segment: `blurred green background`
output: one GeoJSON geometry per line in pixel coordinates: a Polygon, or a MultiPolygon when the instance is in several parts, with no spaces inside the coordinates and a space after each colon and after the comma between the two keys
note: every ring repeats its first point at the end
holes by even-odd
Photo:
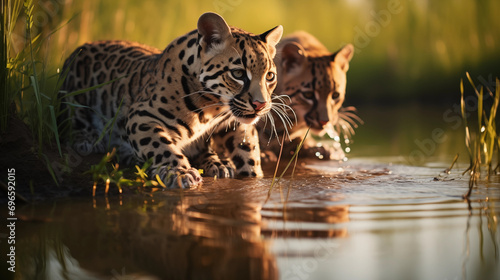
{"type": "Polygon", "coordinates": [[[65,57],[80,44],[89,41],[105,39],[123,39],[141,42],[162,49],[176,37],[196,28],[197,19],[204,12],[213,11],[222,15],[230,25],[234,25],[255,33],[260,33],[279,24],[284,25],[285,35],[296,30],[304,30],[313,34],[333,52],[346,43],[353,43],[356,49],[348,75],[347,103],[353,105],[411,102],[441,104],[458,101],[459,95],[459,81],[468,70],[473,78],[489,82],[500,73],[500,1],[494,0],[475,1],[471,0],[309,0],[216,0],[212,1],[190,0],[123,0],[119,1],[101,0],[41,0],[36,6],[34,29],[47,34],[58,26],[65,25],[52,36],[45,59],[53,67],[60,67],[65,57]]]}
{"type": "MultiPolygon", "coordinates": [[[[212,11],[221,14],[229,24],[256,33],[261,33],[279,24],[283,25],[286,34],[302,29],[313,34],[333,52],[350,42],[355,46],[355,52],[348,75],[347,98],[344,104],[357,106],[359,114],[366,124],[356,132],[354,148],[361,155],[410,155],[416,151],[422,155],[418,163],[438,154],[448,157],[463,148],[463,129],[456,120],[460,120],[460,82],[468,71],[476,84],[486,86],[493,90],[495,77],[500,77],[500,0],[474,0],[301,0],[143,0],[2,0],[2,18],[6,27],[0,33],[7,34],[1,53],[8,49],[8,76],[0,75],[7,79],[2,104],[0,128],[4,128],[12,101],[16,102],[18,116],[30,126],[34,135],[39,136],[40,151],[43,143],[52,143],[58,134],[54,117],[57,106],[57,86],[51,86],[59,75],[53,75],[73,50],[83,42],[108,39],[122,39],[136,41],[163,49],[175,38],[196,28],[197,19],[203,12],[212,11]],[[34,52],[35,58],[31,57],[26,31],[25,7],[30,7],[32,1],[34,5],[31,20],[31,40],[41,47],[34,52]],[[450,142],[435,142],[423,147],[436,128],[444,130],[450,142]],[[31,83],[33,77],[38,77],[39,83],[31,83]],[[12,19],[15,14],[20,14],[19,19],[12,19]],[[13,7],[12,15],[6,7],[13,7]]],[[[467,94],[473,94],[472,87],[466,87],[467,94]]]]}

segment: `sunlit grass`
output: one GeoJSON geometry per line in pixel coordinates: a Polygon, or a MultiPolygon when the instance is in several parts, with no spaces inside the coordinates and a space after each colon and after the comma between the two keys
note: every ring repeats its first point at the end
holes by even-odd
{"type": "Polygon", "coordinates": [[[30,129],[32,139],[26,139],[32,143],[34,152],[45,164],[57,185],[57,180],[50,163],[49,157],[44,153],[46,147],[55,147],[61,157],[62,152],[57,122],[59,103],[58,92],[64,77],[55,72],[57,67],[52,67],[49,63],[49,49],[47,37],[52,36],[53,32],[35,34],[33,31],[35,7],[39,2],[31,0],[15,0],[11,1],[2,1],[2,20],[1,25],[2,47],[0,56],[2,88],[2,96],[0,128],[2,132],[6,132],[10,118],[17,118],[23,121],[30,129]],[[23,31],[23,37],[13,33],[23,31]]]}
{"type": "Polygon", "coordinates": [[[33,34],[32,29],[34,22],[34,14],[36,1],[30,0],[23,1],[2,1],[3,7],[2,17],[6,17],[2,23],[2,35],[4,41],[1,59],[2,67],[2,80],[6,81],[2,84],[3,95],[1,129],[6,130],[8,118],[14,116],[18,117],[26,123],[31,131],[35,148],[39,156],[43,157],[44,146],[55,144],[60,155],[62,154],[57,122],[59,104],[58,93],[64,79],[64,76],[57,73],[57,67],[50,65],[48,38],[54,33],[44,34],[33,34]],[[25,39],[23,47],[15,52],[13,45],[20,41],[15,41],[12,32],[24,27],[25,39]],[[24,17],[24,22],[17,20],[24,17]]]}
{"type": "Polygon", "coordinates": [[[12,106],[14,98],[18,92],[15,89],[15,83],[14,79],[16,76],[14,66],[20,63],[19,59],[13,54],[13,41],[11,40],[11,36],[23,7],[23,1],[2,1],[0,17],[1,22],[0,31],[1,40],[0,45],[0,90],[2,101],[0,110],[0,131],[2,132],[6,130],[8,121],[12,113],[12,106]]]}
{"type": "Polygon", "coordinates": [[[493,0],[478,1],[464,0],[458,5],[450,5],[449,1],[331,1],[326,0],[298,1],[283,0],[270,2],[262,0],[250,1],[155,0],[139,2],[131,0],[124,0],[117,4],[111,1],[74,1],[64,7],[54,21],[64,21],[78,14],[77,18],[55,38],[54,54],[68,53],[84,42],[105,39],[122,39],[136,41],[162,49],[176,37],[196,28],[197,19],[204,12],[211,11],[220,13],[229,24],[255,33],[262,32],[279,24],[284,25],[285,35],[297,30],[304,30],[314,35],[332,52],[346,43],[353,43],[356,49],[349,72],[349,81],[348,85],[350,98],[357,97],[361,100],[386,98],[399,99],[411,97],[436,96],[431,90],[438,81],[449,86],[455,82],[457,69],[483,68],[483,73],[492,73],[493,67],[485,71],[485,62],[498,61],[497,51],[500,41],[494,30],[500,30],[500,20],[496,11],[500,10],[500,2],[493,0]],[[390,19],[380,24],[377,15],[388,10],[388,2],[398,2],[402,11],[390,15],[390,19]],[[259,21],[255,20],[255,14],[259,14],[259,21]],[[379,83],[389,79],[391,83],[379,83]]]}
{"type": "Polygon", "coordinates": [[[153,179],[148,178],[147,170],[149,169],[152,164],[152,158],[144,163],[140,168],[138,165],[135,166],[136,172],[132,172],[126,169],[120,169],[119,164],[113,162],[116,154],[116,150],[114,147],[113,150],[102,157],[99,163],[91,166],[90,170],[85,173],[91,174],[94,182],[92,194],[95,196],[97,187],[101,181],[105,186],[105,195],[107,195],[111,185],[115,185],[118,189],[119,193],[123,193],[123,188],[126,187],[154,190],[159,187],[166,188],[166,186],[162,180],[157,176],[153,179]]]}
{"type": "Polygon", "coordinates": [[[500,141],[495,120],[500,100],[500,82],[498,78],[496,80],[496,85],[494,93],[487,89],[489,96],[493,98],[493,102],[490,108],[485,108],[485,98],[484,87],[477,88],[468,72],[467,77],[470,84],[474,89],[474,92],[477,98],[477,124],[470,120],[473,116],[471,110],[468,110],[464,95],[464,90],[463,79],[460,84],[461,96],[461,112],[465,130],[465,142],[469,158],[469,167],[463,173],[469,173],[469,188],[467,192],[463,197],[467,198],[470,196],[473,189],[478,183],[481,178],[481,171],[486,169],[486,174],[485,179],[489,180],[491,174],[497,170],[500,166],[500,141]],[[497,153],[497,165],[493,170],[492,165],[495,152],[497,153]]]}
{"type": "MultiPolygon", "coordinates": [[[[271,195],[271,193],[275,185],[277,185],[289,168],[293,162],[295,163],[291,175],[293,179],[293,177],[298,158],[299,153],[308,135],[310,128],[308,128],[304,136],[301,141],[297,146],[295,151],[293,155],[290,159],[284,170],[282,172],[279,177],[276,177],[281,158],[282,153],[283,149],[283,142],[282,140],[280,153],[276,164],[276,169],[272,180],[271,185],[268,191],[268,196],[267,194],[266,202],[268,201],[271,195]]],[[[288,199],[289,191],[288,193],[287,197],[288,199]]],[[[283,138],[284,140],[284,135],[283,138]]]]}
{"type": "MultiPolygon", "coordinates": [[[[84,93],[107,84],[102,84],[75,92],[62,92],[60,89],[67,73],[65,72],[60,73],[57,63],[52,63],[56,60],[60,61],[63,57],[54,57],[54,49],[52,37],[70,21],[51,29],[46,28],[41,31],[36,25],[35,15],[39,8],[39,2],[35,0],[16,0],[12,1],[2,1],[1,25],[0,34],[2,41],[0,48],[0,73],[2,97],[2,102],[0,106],[0,132],[5,132],[10,118],[17,118],[23,121],[30,130],[32,139],[27,139],[33,146],[33,152],[44,163],[56,184],[59,184],[46,151],[55,148],[60,157],[64,157],[60,137],[65,132],[70,133],[70,120],[58,124],[59,116],[68,112],[60,112],[60,104],[62,99],[84,93]],[[22,30],[23,36],[16,34],[22,30]]],[[[116,121],[116,117],[108,121],[101,137],[105,137],[104,133],[110,133],[116,121]]],[[[67,103],[66,109],[79,105],[67,103]]],[[[108,82],[110,83],[122,78],[123,76],[108,82]]]]}

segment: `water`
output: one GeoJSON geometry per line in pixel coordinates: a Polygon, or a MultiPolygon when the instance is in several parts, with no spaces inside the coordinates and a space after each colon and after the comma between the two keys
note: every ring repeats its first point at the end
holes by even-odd
{"type": "Polygon", "coordinates": [[[285,177],[265,204],[271,178],[256,180],[209,180],[198,190],[168,191],[119,197],[74,199],[26,206],[18,211],[17,244],[18,270],[25,280],[46,275],[46,279],[93,279],[497,279],[500,274],[498,217],[500,190],[498,182],[480,186],[469,202],[460,197],[467,189],[467,178],[455,173],[443,177],[444,164],[435,163],[430,167],[416,167],[376,162],[371,159],[358,158],[344,163],[313,161],[301,166],[294,179],[285,177]]]}
{"type": "MultiPolygon", "coordinates": [[[[450,175],[441,172],[451,164],[454,152],[443,152],[437,145],[435,154],[426,154],[425,161],[415,167],[408,163],[409,155],[419,147],[405,141],[404,149],[394,150],[393,145],[417,129],[423,132],[412,139],[424,140],[437,127],[446,127],[438,121],[430,121],[428,127],[420,124],[406,128],[393,123],[397,130],[363,138],[363,131],[351,146],[354,153],[347,162],[302,161],[293,180],[288,174],[273,191],[271,197],[266,201],[272,178],[239,180],[207,178],[199,189],[181,191],[173,190],[130,195],[60,200],[23,206],[17,209],[18,219],[16,233],[17,279],[316,279],[500,279],[500,230],[498,222],[500,207],[500,177],[494,175],[488,183],[481,183],[469,200],[461,199],[468,187],[468,177],[460,175],[467,165],[464,157],[450,175]],[[379,147],[370,149],[362,148],[370,145],[379,147]]],[[[446,130],[448,139],[439,145],[455,148],[456,131],[446,130]]],[[[384,119],[364,116],[365,121],[384,119]]],[[[10,275],[3,268],[0,278],[10,275]]],[[[268,174],[272,174],[273,166],[267,166],[268,174]]],[[[398,122],[394,117],[384,122],[398,122]]]]}

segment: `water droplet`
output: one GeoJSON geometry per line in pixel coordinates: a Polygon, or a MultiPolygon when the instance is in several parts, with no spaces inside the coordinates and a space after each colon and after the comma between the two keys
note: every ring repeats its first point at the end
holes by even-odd
{"type": "Polygon", "coordinates": [[[349,144],[350,142],[350,140],[346,138],[345,141],[344,139],[345,144],[349,144]]]}
{"type": "Polygon", "coordinates": [[[351,151],[350,147],[346,147],[345,150],[346,153],[349,153],[351,151]]]}
{"type": "Polygon", "coordinates": [[[324,157],[319,151],[315,153],[315,156],[319,159],[323,159],[324,157]]]}
{"type": "Polygon", "coordinates": [[[484,132],[486,130],[485,126],[482,126],[481,128],[481,132],[484,132]]]}
{"type": "Polygon", "coordinates": [[[333,139],[335,140],[333,141],[340,142],[340,137],[339,136],[335,136],[333,139]]]}

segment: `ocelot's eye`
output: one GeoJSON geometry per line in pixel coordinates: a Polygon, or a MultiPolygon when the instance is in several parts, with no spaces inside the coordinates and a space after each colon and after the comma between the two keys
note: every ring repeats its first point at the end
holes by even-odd
{"type": "Polygon", "coordinates": [[[332,99],[336,99],[339,98],[340,94],[340,93],[335,91],[334,93],[333,91],[332,98],[332,99]]]}
{"type": "Polygon", "coordinates": [[[310,91],[305,92],[301,93],[303,94],[304,98],[309,99],[314,99],[314,92],[310,91]]]}
{"type": "Polygon", "coordinates": [[[266,80],[269,82],[271,82],[275,80],[276,76],[276,74],[272,72],[268,72],[266,76],[266,80]]]}
{"type": "Polygon", "coordinates": [[[231,69],[231,74],[233,77],[234,78],[240,80],[244,79],[245,75],[245,71],[242,69],[233,69],[232,71],[231,69]]]}

